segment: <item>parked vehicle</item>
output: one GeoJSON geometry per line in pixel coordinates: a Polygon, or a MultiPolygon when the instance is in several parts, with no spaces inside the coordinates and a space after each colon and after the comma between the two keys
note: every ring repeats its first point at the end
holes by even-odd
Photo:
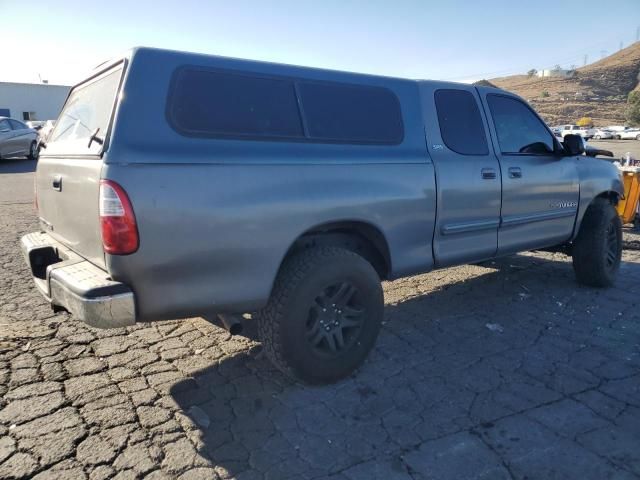
{"type": "Polygon", "coordinates": [[[614,207],[623,193],[620,174],[611,163],[584,156],[584,139],[567,134],[562,145],[528,104],[519,97],[499,89],[444,82],[406,80],[143,48],[107,64],[72,90],[41,157],[36,171],[37,201],[42,230],[24,236],[20,243],[36,284],[55,309],[68,309],[75,317],[97,327],[121,327],[144,321],[216,315],[230,332],[237,333],[244,321],[256,321],[267,356],[286,374],[311,383],[333,382],[350,374],[363,362],[378,336],[385,308],[380,281],[536,249],[551,248],[571,253],[578,283],[604,288],[614,282],[621,258],[621,223],[614,207]]]}
{"type": "Polygon", "coordinates": [[[20,121],[4,117],[0,117],[0,158],[20,157],[25,156],[30,159],[35,159],[37,156],[37,148],[36,146],[37,132],[20,121]]]}
{"type": "Polygon", "coordinates": [[[597,129],[593,129],[592,135],[594,139],[598,140],[601,139],[609,139],[613,138],[613,131],[601,128],[595,128],[597,129]]]}
{"type": "Polygon", "coordinates": [[[573,134],[581,136],[585,139],[589,139],[593,137],[593,132],[588,128],[576,125],[564,125],[561,132],[562,138],[569,134],[573,134]]]}
{"type": "Polygon", "coordinates": [[[635,128],[631,128],[626,130],[617,132],[617,138],[620,139],[633,139],[640,140],[640,129],[635,128]]]}

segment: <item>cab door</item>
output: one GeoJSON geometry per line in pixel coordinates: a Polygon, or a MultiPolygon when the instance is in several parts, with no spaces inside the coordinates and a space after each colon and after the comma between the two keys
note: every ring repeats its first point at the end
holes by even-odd
{"type": "Polygon", "coordinates": [[[502,179],[502,203],[500,227],[498,231],[498,255],[502,255],[560,244],[569,240],[572,235],[579,202],[579,185],[577,167],[577,157],[566,157],[558,153],[559,145],[548,128],[535,112],[522,100],[514,96],[482,90],[485,110],[491,118],[490,123],[493,145],[500,162],[502,179]]]}
{"type": "Polygon", "coordinates": [[[487,123],[482,113],[476,88],[470,86],[430,82],[421,84],[421,91],[428,149],[434,163],[437,187],[436,225],[433,242],[435,266],[441,267],[486,259],[495,256],[497,248],[497,232],[499,223],[501,192],[500,167],[497,159],[489,147],[487,123]]]}

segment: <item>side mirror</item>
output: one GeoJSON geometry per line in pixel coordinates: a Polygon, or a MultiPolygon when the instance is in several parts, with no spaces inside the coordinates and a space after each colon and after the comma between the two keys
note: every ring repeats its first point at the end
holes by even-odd
{"type": "Polygon", "coordinates": [[[568,134],[564,136],[563,146],[564,144],[565,155],[570,156],[575,156],[584,154],[586,150],[585,142],[582,136],[573,134],[568,134]]]}

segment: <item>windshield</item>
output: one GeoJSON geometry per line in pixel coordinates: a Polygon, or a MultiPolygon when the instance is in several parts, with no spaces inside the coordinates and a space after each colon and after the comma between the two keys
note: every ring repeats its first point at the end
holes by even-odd
{"type": "Polygon", "coordinates": [[[123,68],[120,66],[115,69],[105,73],[89,82],[76,87],[71,93],[49,138],[47,148],[52,147],[50,153],[81,154],[95,154],[100,153],[102,140],[106,135],[123,68]],[[93,135],[96,141],[88,142],[93,135]]]}

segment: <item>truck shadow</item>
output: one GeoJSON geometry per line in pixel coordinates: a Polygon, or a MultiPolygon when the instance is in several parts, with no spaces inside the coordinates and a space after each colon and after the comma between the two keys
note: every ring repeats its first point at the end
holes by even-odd
{"type": "MultiPolygon", "coordinates": [[[[299,478],[318,477],[375,459],[383,477],[406,473],[400,454],[426,441],[463,430],[490,428],[494,420],[562,397],[554,387],[565,382],[589,382],[593,376],[573,361],[570,354],[590,344],[595,327],[608,324],[617,314],[616,289],[598,290],[577,286],[570,264],[559,255],[551,261],[525,253],[478,266],[450,269],[385,284],[385,321],[376,346],[358,374],[335,385],[311,387],[291,382],[271,366],[257,344],[194,373],[192,377],[173,386],[171,393],[184,412],[193,419],[201,458],[217,467],[221,475],[244,478],[299,478]]],[[[640,264],[624,263],[619,284],[639,283],[640,264]]],[[[620,344],[604,344],[597,347],[611,350],[610,355],[619,355],[620,344]]],[[[248,327],[247,336],[255,339],[255,330],[248,327]]],[[[371,478],[371,470],[364,477],[371,478]]]]}
{"type": "Polygon", "coordinates": [[[0,174],[5,174],[26,173],[33,172],[36,170],[37,162],[38,161],[32,160],[4,158],[0,161],[0,174]]]}

